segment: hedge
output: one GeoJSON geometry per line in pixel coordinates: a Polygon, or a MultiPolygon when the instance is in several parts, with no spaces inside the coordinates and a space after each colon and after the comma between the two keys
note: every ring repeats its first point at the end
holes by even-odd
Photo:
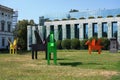
{"type": "Polygon", "coordinates": [[[75,38],[76,39],[72,39],[71,42],[71,48],[74,49],[80,49],[80,40],[75,38]]]}

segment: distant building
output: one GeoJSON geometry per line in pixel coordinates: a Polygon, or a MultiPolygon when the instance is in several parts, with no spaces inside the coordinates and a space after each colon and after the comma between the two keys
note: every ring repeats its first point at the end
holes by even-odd
{"type": "Polygon", "coordinates": [[[13,28],[16,28],[17,27],[18,15],[18,11],[14,11],[13,16],[12,24],[13,28]]]}
{"type": "MultiPolygon", "coordinates": [[[[7,40],[9,38],[12,42],[14,37],[13,34],[13,26],[14,28],[13,23],[15,25],[13,22],[13,16],[15,13],[13,9],[2,5],[0,5],[0,49],[8,49],[9,44],[7,40]]],[[[15,22],[17,22],[16,20],[15,22]]]]}
{"type": "MultiPolygon", "coordinates": [[[[79,11],[75,11],[71,10],[72,12],[65,13],[61,14],[56,14],[44,16],[44,19],[48,18],[49,20],[44,21],[44,25],[40,26],[40,24],[37,29],[39,29],[39,32],[42,33],[42,37],[47,37],[49,35],[50,31],[53,31],[55,36],[55,39],[58,40],[70,39],[74,38],[78,38],[79,40],[88,39],[92,37],[99,37],[97,38],[105,37],[109,39],[113,37],[115,37],[118,41],[120,44],[120,8],[116,9],[114,9],[92,10],[79,11]]],[[[33,29],[27,32],[36,30],[33,28],[35,27],[28,26],[28,30],[29,29],[33,29]]],[[[33,42],[35,42],[33,38],[34,34],[33,32],[32,37],[31,35],[27,35],[30,36],[31,36],[32,43],[33,42]]],[[[28,41],[31,38],[29,37],[28,41]]],[[[30,44],[30,42],[27,43],[30,44]]]]}

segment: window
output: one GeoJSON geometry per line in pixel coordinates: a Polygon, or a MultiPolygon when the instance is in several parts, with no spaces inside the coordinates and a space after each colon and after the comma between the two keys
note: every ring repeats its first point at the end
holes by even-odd
{"type": "Polygon", "coordinates": [[[1,13],[3,17],[4,15],[3,11],[2,13],[1,13]]]}
{"type": "Polygon", "coordinates": [[[58,25],[58,40],[62,40],[62,25],[58,25]]]}
{"type": "Polygon", "coordinates": [[[4,21],[1,21],[1,30],[4,31],[5,23],[4,21]]]}
{"type": "Polygon", "coordinates": [[[66,38],[69,39],[71,38],[71,33],[70,24],[67,24],[66,27],[66,38]]]}
{"type": "Polygon", "coordinates": [[[107,22],[103,22],[105,23],[102,23],[102,37],[107,37],[108,29],[107,22]]]}
{"type": "Polygon", "coordinates": [[[2,45],[4,48],[5,44],[5,40],[6,39],[2,38],[2,45]]]}
{"type": "Polygon", "coordinates": [[[75,30],[74,28],[75,32],[74,30],[75,36],[75,38],[79,39],[79,24],[75,24],[75,28],[74,26],[75,30]]]}
{"type": "Polygon", "coordinates": [[[98,35],[98,27],[97,23],[93,23],[93,37],[97,37],[98,35]]]}
{"type": "Polygon", "coordinates": [[[88,23],[84,23],[86,24],[83,24],[83,33],[84,39],[88,39],[88,23]]]}
{"type": "Polygon", "coordinates": [[[8,32],[12,32],[11,31],[10,28],[11,30],[11,25],[12,24],[8,23],[8,32]]]}
{"type": "Polygon", "coordinates": [[[118,33],[117,28],[117,22],[112,22],[112,37],[118,38],[117,37],[117,31],[118,33]]]}
{"type": "Polygon", "coordinates": [[[54,34],[54,25],[51,25],[50,28],[50,32],[51,30],[54,34]]]}

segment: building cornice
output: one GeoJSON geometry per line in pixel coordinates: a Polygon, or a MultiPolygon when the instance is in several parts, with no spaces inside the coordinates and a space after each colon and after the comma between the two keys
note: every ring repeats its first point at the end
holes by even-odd
{"type": "Polygon", "coordinates": [[[12,13],[14,13],[13,9],[2,5],[0,5],[0,10],[12,13]]]}

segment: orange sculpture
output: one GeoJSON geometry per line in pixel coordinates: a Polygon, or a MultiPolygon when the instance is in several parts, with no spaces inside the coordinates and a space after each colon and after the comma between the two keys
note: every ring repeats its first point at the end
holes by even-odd
{"type": "Polygon", "coordinates": [[[102,48],[104,47],[100,45],[101,41],[99,38],[98,40],[92,39],[92,41],[89,40],[84,44],[89,46],[88,47],[89,53],[90,55],[92,50],[97,50],[99,55],[101,52],[101,48],[102,48]]]}

